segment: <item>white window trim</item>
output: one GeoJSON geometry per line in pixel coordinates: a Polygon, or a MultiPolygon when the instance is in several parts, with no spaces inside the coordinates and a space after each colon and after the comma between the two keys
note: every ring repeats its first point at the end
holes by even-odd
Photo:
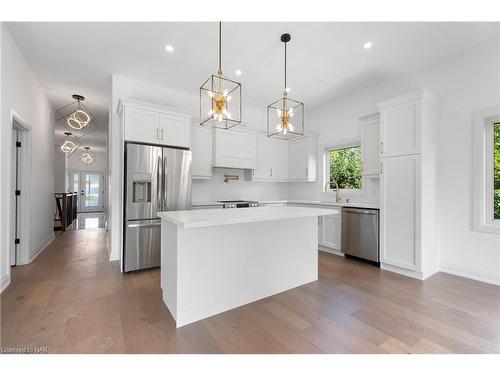
{"type": "Polygon", "coordinates": [[[493,123],[500,121],[500,108],[493,107],[473,114],[473,171],[472,175],[473,181],[473,229],[477,231],[500,234],[500,220],[493,220],[493,172],[493,144],[492,139],[493,123]]]}
{"type": "MultiPolygon", "coordinates": [[[[344,148],[355,147],[361,147],[361,151],[363,152],[363,148],[361,143],[361,139],[356,138],[346,141],[339,143],[322,145],[320,149],[322,150],[321,160],[322,180],[322,184],[320,193],[327,197],[336,196],[335,190],[330,189],[325,191],[325,186],[329,179],[329,153],[331,150],[344,148]]],[[[366,181],[364,176],[362,174],[361,189],[339,189],[339,194],[342,198],[347,197],[364,197],[366,193],[366,181]]]]}

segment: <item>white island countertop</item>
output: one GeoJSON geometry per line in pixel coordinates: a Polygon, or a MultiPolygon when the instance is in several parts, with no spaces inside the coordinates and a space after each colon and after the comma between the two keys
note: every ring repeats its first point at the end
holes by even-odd
{"type": "Polygon", "coordinates": [[[158,212],[159,217],[182,228],[197,228],[247,223],[277,220],[330,215],[338,214],[339,210],[334,208],[330,209],[303,207],[281,206],[270,206],[266,207],[223,209],[190,210],[182,211],[174,211],[158,212]]]}

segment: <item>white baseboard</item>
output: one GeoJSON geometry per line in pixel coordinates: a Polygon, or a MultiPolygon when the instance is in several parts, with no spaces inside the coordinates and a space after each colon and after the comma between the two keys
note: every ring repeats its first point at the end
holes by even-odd
{"type": "Polygon", "coordinates": [[[9,274],[6,274],[2,276],[0,280],[0,293],[1,293],[10,285],[11,279],[9,274]]]}
{"type": "Polygon", "coordinates": [[[440,270],[442,272],[478,281],[496,285],[500,285],[500,276],[488,273],[484,273],[469,269],[464,267],[451,264],[447,263],[441,263],[440,270]]]}
{"type": "Polygon", "coordinates": [[[321,251],[325,252],[339,256],[343,257],[345,256],[344,253],[339,250],[330,248],[323,246],[319,245],[318,248],[321,251]]]}
{"type": "Polygon", "coordinates": [[[30,261],[29,263],[33,262],[52,241],[55,237],[55,233],[53,231],[52,235],[37,248],[33,251],[34,250],[31,250],[30,257],[30,261]]]}
{"type": "Polygon", "coordinates": [[[415,271],[409,270],[395,266],[388,264],[384,263],[380,263],[380,268],[384,270],[396,273],[413,278],[420,280],[424,280],[424,275],[419,271],[415,271]]]}

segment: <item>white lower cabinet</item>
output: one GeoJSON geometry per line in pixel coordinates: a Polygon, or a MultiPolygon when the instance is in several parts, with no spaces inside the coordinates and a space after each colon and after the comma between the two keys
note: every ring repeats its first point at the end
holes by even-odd
{"type": "Polygon", "coordinates": [[[320,246],[340,251],[341,249],[341,214],[340,214],[319,217],[318,234],[318,241],[320,246]]]}
{"type": "Polygon", "coordinates": [[[213,174],[212,161],[212,129],[208,128],[204,128],[198,125],[192,125],[191,132],[192,170],[192,179],[207,179],[211,178],[213,174]]]}

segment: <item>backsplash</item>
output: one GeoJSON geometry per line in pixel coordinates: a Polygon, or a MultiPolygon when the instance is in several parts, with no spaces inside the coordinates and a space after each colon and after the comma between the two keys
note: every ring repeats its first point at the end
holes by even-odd
{"type": "Polygon", "coordinates": [[[193,203],[198,203],[213,202],[219,200],[234,200],[238,199],[264,201],[265,200],[286,200],[288,196],[288,184],[276,182],[263,182],[245,181],[244,170],[238,169],[214,168],[213,177],[208,180],[193,180],[192,185],[192,199],[193,203]],[[224,182],[224,174],[239,176],[239,181],[234,181],[224,182]]]}

